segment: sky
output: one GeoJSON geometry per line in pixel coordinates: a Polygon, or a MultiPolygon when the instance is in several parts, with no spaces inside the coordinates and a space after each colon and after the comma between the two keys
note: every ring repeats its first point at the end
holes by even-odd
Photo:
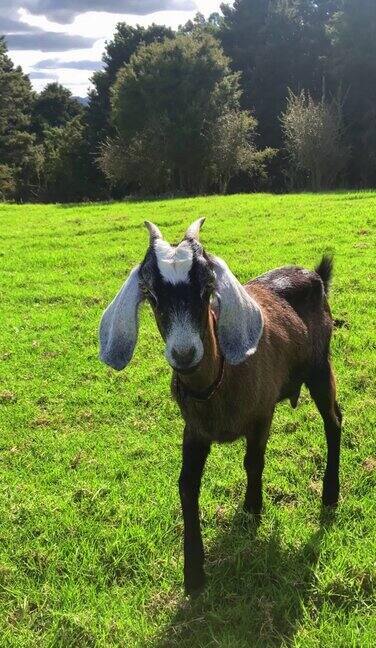
{"type": "MultiPolygon", "coordinates": [[[[223,0],[0,0],[0,33],[5,35],[11,59],[29,75],[35,89],[39,91],[49,82],[58,81],[70,89],[75,96],[86,96],[90,83],[90,78],[95,70],[100,69],[102,56],[106,40],[112,39],[117,22],[124,21],[131,25],[165,24],[174,28],[192,18],[198,10],[206,16],[218,10],[223,0]]],[[[230,0],[224,2],[231,4],[230,0]]]]}

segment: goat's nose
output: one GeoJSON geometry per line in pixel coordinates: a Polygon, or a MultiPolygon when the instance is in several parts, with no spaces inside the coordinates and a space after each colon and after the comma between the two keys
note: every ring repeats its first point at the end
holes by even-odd
{"type": "Polygon", "coordinates": [[[175,348],[172,349],[171,354],[173,359],[176,363],[177,366],[183,367],[187,367],[192,364],[195,354],[195,349],[193,346],[188,349],[182,350],[178,350],[175,348]]]}

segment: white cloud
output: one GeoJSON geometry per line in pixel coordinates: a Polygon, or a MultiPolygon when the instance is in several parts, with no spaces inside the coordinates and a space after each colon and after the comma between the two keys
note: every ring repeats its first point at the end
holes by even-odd
{"type": "Polygon", "coordinates": [[[29,78],[32,80],[39,80],[41,79],[48,80],[48,82],[55,81],[57,81],[58,78],[56,74],[48,72],[34,71],[29,73],[29,78]]]}
{"type": "MultiPolygon", "coordinates": [[[[75,16],[82,14],[89,11],[142,15],[147,15],[159,11],[182,11],[186,10],[191,11],[196,9],[196,3],[192,0],[141,0],[111,0],[110,4],[105,0],[22,0],[22,3],[32,14],[44,16],[59,23],[64,24],[72,22],[75,16]]],[[[1,4],[5,0],[0,0],[1,4]]]]}
{"type": "Polygon", "coordinates": [[[84,59],[69,61],[53,58],[49,59],[44,59],[40,61],[34,65],[34,69],[46,70],[67,69],[79,70],[92,71],[96,71],[102,67],[102,63],[100,60],[96,61],[84,59]]]}
{"type": "MultiPolygon", "coordinates": [[[[28,25],[49,32],[62,32],[69,35],[78,35],[83,37],[97,39],[91,49],[75,49],[64,52],[64,62],[71,62],[83,60],[97,61],[101,59],[103,53],[106,40],[111,40],[118,22],[126,22],[131,25],[139,24],[145,26],[152,23],[163,24],[176,28],[190,19],[199,11],[206,16],[215,11],[219,11],[223,0],[195,0],[196,9],[188,11],[163,11],[147,14],[120,14],[97,12],[90,11],[76,16],[72,23],[63,25],[49,20],[44,16],[33,15],[24,8],[18,12],[18,17],[28,25]]],[[[86,96],[92,72],[85,70],[65,69],[55,68],[54,72],[58,77],[59,82],[65,85],[76,95],[86,96]]],[[[9,52],[13,61],[22,66],[25,72],[30,72],[35,64],[45,58],[61,58],[61,51],[26,51],[14,50],[9,52]]],[[[32,79],[33,85],[39,91],[45,84],[42,79],[32,79]]],[[[145,4],[138,0],[138,4],[145,4]]],[[[26,7],[26,1],[22,5],[26,7]]]]}
{"type": "Polygon", "coordinates": [[[56,51],[64,52],[76,48],[88,48],[93,45],[95,39],[78,35],[73,35],[57,32],[49,32],[42,31],[33,33],[20,33],[8,34],[6,37],[8,47],[12,50],[38,50],[44,52],[49,52],[52,48],[56,51]]]}

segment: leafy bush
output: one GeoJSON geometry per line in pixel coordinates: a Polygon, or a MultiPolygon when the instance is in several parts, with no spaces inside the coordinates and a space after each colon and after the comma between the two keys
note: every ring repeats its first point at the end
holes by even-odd
{"type": "Polygon", "coordinates": [[[348,152],[343,143],[343,128],[341,106],[339,101],[334,101],[327,103],[323,100],[316,102],[310,95],[303,90],[299,94],[295,94],[290,90],[287,102],[287,107],[281,118],[286,147],[292,167],[292,184],[296,183],[297,175],[303,171],[312,189],[316,191],[332,187],[345,166],[348,156],[348,152]]]}

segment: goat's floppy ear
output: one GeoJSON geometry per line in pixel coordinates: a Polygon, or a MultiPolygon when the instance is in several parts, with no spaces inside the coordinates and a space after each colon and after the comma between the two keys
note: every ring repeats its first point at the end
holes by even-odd
{"type": "Polygon", "coordinates": [[[225,359],[230,364],[236,365],[242,362],[256,351],[263,329],[263,321],[261,311],[259,307],[232,273],[224,261],[216,257],[210,257],[216,277],[216,294],[219,303],[218,330],[218,341],[225,359]]]}
{"type": "Polygon", "coordinates": [[[131,272],[128,278],[114,299],[106,309],[101,319],[99,332],[100,348],[100,359],[105,363],[118,370],[123,369],[131,360],[137,340],[138,334],[138,312],[140,303],[142,300],[142,294],[139,287],[139,266],[136,266],[131,272]]]}

